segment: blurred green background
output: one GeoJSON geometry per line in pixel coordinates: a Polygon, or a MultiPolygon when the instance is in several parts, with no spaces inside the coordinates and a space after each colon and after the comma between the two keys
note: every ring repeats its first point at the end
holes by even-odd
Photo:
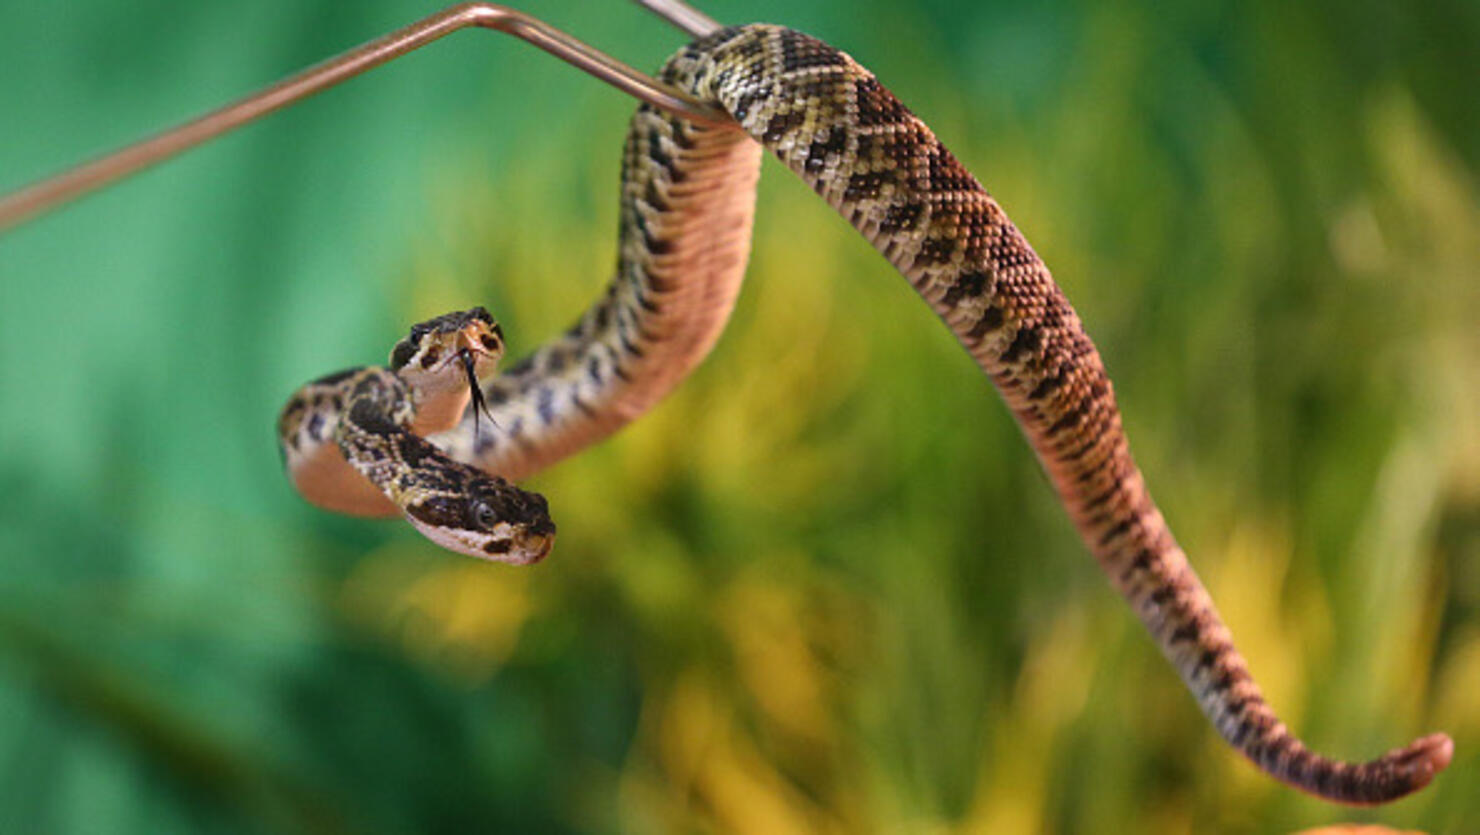
{"type": "MultiPolygon", "coordinates": [[[[770,20],[806,29],[854,53],[927,120],[1005,205],[1072,297],[1109,364],[1145,475],[1279,711],[1319,751],[1363,758],[1440,728],[1457,739],[1456,764],[1427,792],[1383,810],[1342,810],[1273,784],[1225,748],[1079,543],[1008,414],[962,350],[873,251],[786,172],[766,162],[749,284],[717,352],[670,401],[614,439],[532,480],[551,500],[562,535],[553,557],[531,570],[484,564],[438,551],[402,524],[339,519],[301,503],[281,476],[271,430],[278,406],[301,381],[345,365],[380,361],[410,322],[486,302],[521,351],[566,325],[601,289],[613,264],[618,150],[631,101],[522,43],[468,32],[0,238],[0,830],[20,832],[1279,832],[1344,820],[1462,833],[1480,826],[1480,6],[1470,0],[1207,3],[713,0],[704,7],[722,21],[770,20]]],[[[263,0],[251,3],[85,1],[0,8],[0,188],[10,188],[190,115],[432,11],[426,3],[263,0]]],[[[655,68],[684,38],[620,0],[531,0],[524,8],[642,68],[655,68]]]]}

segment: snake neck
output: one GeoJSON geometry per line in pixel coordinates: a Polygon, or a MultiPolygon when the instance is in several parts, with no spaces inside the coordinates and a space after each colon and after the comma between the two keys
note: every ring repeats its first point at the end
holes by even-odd
{"type": "Polygon", "coordinates": [[[566,332],[483,385],[494,429],[477,432],[471,411],[455,429],[430,439],[453,456],[516,481],[606,436],[650,409],[708,354],[732,311],[748,259],[761,149],[739,130],[696,127],[645,105],[634,115],[625,142],[616,274],[601,299],[566,332]]]}
{"type": "Polygon", "coordinates": [[[454,378],[437,386],[424,389],[413,389],[411,393],[414,418],[408,429],[415,434],[424,436],[448,430],[458,425],[467,411],[470,399],[469,383],[459,378],[454,378]]]}

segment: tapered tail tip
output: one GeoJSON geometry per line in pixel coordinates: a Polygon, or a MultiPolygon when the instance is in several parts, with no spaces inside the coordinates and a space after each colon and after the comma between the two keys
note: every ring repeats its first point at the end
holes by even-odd
{"type": "Polygon", "coordinates": [[[1372,794],[1359,794],[1346,801],[1360,806],[1385,803],[1398,799],[1425,787],[1450,764],[1454,747],[1451,738],[1445,734],[1437,733],[1418,739],[1401,749],[1396,749],[1373,763],[1387,776],[1376,781],[1383,787],[1372,794]]]}
{"type": "Polygon", "coordinates": [[[1305,775],[1310,781],[1291,780],[1292,784],[1319,797],[1335,802],[1358,806],[1368,806],[1389,803],[1424,788],[1450,764],[1453,754],[1453,742],[1447,735],[1440,733],[1418,739],[1403,748],[1393,750],[1375,760],[1359,765],[1326,762],[1330,768],[1323,768],[1318,775],[1305,775]]]}
{"type": "Polygon", "coordinates": [[[1454,747],[1452,739],[1445,734],[1438,733],[1417,740],[1409,746],[1400,763],[1400,768],[1406,770],[1411,777],[1413,790],[1426,785],[1450,764],[1453,754],[1454,747]]]}

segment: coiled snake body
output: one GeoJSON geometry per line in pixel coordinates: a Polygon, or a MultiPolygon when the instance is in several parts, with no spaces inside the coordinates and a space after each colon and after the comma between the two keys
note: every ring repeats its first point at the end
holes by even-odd
{"type": "MultiPolygon", "coordinates": [[[[720,30],[679,51],[661,71],[661,81],[730,112],[743,131],[699,126],[642,105],[631,123],[624,153],[619,268],[604,297],[565,334],[482,386],[492,425],[480,431],[472,408],[454,428],[429,437],[449,458],[515,481],[609,434],[653,405],[706,355],[729,316],[746,266],[760,150],[770,150],[861,232],[893,264],[947,325],[1000,391],[1038,455],[1085,543],[1151,633],[1221,735],[1266,772],[1292,785],[1340,803],[1383,803],[1422,787],[1451,760],[1452,742],[1438,733],[1364,763],[1337,762],[1312,753],[1281,724],[1263,698],[1211,600],[1154,504],[1129,451],[1109,379],[1096,349],[1046,267],[990,195],[922,123],[848,55],[805,35],[779,27],[754,25],[720,30]]],[[[333,469],[311,439],[287,453],[290,472],[312,452],[325,470],[333,469]]],[[[399,507],[384,502],[360,512],[395,512],[399,507]]]]}
{"type": "Polygon", "coordinates": [[[491,374],[503,351],[502,332],[487,311],[480,307],[418,323],[392,351],[390,366],[352,369],[317,379],[296,391],[279,415],[278,438],[292,484],[310,501],[337,512],[372,516],[400,512],[422,533],[440,545],[473,556],[518,564],[534,563],[549,553],[555,531],[544,498],[512,486],[503,478],[449,458],[419,435],[446,428],[459,420],[472,395],[475,415],[482,393],[470,388],[479,374],[491,374]]]}

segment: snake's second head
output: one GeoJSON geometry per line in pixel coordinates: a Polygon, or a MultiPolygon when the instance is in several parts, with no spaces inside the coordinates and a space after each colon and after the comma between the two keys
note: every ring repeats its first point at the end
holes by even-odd
{"type": "Polygon", "coordinates": [[[410,500],[403,507],[406,517],[423,535],[445,548],[482,559],[521,565],[537,562],[550,552],[556,530],[543,496],[514,487],[502,478],[487,475],[473,468],[457,465],[461,477],[455,490],[436,490],[410,500]]]}
{"type": "Polygon", "coordinates": [[[492,375],[504,351],[503,331],[486,309],[480,306],[469,310],[445,314],[412,326],[408,335],[396,344],[391,354],[390,368],[415,388],[430,392],[466,385],[466,378],[482,379],[492,375]]]}

